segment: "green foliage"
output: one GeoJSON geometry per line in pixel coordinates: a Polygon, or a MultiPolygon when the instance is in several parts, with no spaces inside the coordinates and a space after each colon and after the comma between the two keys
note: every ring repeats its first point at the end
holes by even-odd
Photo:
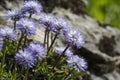
{"type": "Polygon", "coordinates": [[[93,17],[97,19],[98,21],[108,23],[106,24],[110,24],[120,29],[120,23],[119,25],[120,19],[120,15],[119,17],[120,12],[120,8],[119,10],[120,6],[119,3],[120,5],[120,0],[98,0],[100,1],[92,0],[88,0],[89,4],[87,8],[87,12],[93,17]]]}

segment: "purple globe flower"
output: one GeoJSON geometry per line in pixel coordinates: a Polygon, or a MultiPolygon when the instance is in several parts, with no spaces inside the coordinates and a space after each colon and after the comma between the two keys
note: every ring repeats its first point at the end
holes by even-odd
{"type": "Polygon", "coordinates": [[[17,22],[16,27],[23,33],[28,36],[31,35],[35,35],[36,33],[36,26],[35,22],[32,22],[34,21],[27,19],[29,18],[23,18],[21,19],[17,22]]]}
{"type": "Polygon", "coordinates": [[[47,52],[45,48],[42,44],[36,43],[31,43],[28,47],[28,49],[34,53],[35,53],[39,60],[40,59],[41,60],[45,58],[47,54],[47,52]]]}
{"type": "Polygon", "coordinates": [[[40,17],[39,22],[42,26],[43,27],[46,29],[47,27],[50,31],[50,28],[54,21],[55,17],[53,15],[49,14],[44,14],[40,17]]]}
{"type": "MultiPolygon", "coordinates": [[[[55,53],[61,55],[63,51],[64,51],[66,47],[55,47],[54,50],[55,53]]],[[[73,55],[73,52],[69,49],[67,49],[65,53],[66,56],[69,57],[73,55]]]]}
{"type": "Polygon", "coordinates": [[[52,23],[52,25],[51,30],[55,33],[60,33],[64,34],[70,30],[70,26],[67,20],[64,20],[60,18],[55,18],[52,23]]]}
{"type": "Polygon", "coordinates": [[[18,64],[24,66],[26,68],[34,68],[32,67],[36,65],[36,63],[37,59],[36,61],[36,55],[27,49],[23,49],[25,50],[19,50],[19,52],[15,55],[15,59],[18,64]]]}
{"type": "Polygon", "coordinates": [[[2,49],[3,45],[3,41],[1,39],[0,41],[0,52],[2,49]]]}
{"type": "Polygon", "coordinates": [[[84,39],[81,33],[78,32],[74,30],[70,30],[69,32],[65,33],[65,38],[66,42],[70,45],[76,46],[77,48],[81,48],[85,43],[84,39]]]}
{"type": "Polygon", "coordinates": [[[75,68],[76,71],[80,72],[81,71],[85,71],[87,68],[87,62],[82,58],[76,55],[72,55],[74,56],[68,57],[67,62],[69,66],[75,68]]]}
{"type": "Polygon", "coordinates": [[[22,13],[26,13],[35,14],[39,15],[43,9],[41,4],[37,1],[35,1],[29,0],[31,1],[26,1],[23,3],[22,10],[21,8],[22,13]]]}
{"type": "Polygon", "coordinates": [[[9,27],[3,27],[1,28],[0,29],[0,38],[2,38],[4,40],[13,40],[13,41],[17,40],[17,35],[18,37],[17,33],[13,28],[9,27]]]}
{"type": "Polygon", "coordinates": [[[7,15],[6,13],[7,18],[8,18],[14,21],[18,21],[20,19],[24,17],[24,15],[20,12],[22,11],[14,10],[11,10],[7,11],[7,15]]]}

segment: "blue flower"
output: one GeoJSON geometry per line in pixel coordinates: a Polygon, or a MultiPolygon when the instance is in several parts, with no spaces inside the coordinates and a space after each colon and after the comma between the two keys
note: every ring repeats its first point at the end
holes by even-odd
{"type": "Polygon", "coordinates": [[[81,33],[78,32],[74,30],[71,30],[66,33],[65,34],[65,38],[66,42],[70,45],[76,46],[77,48],[81,48],[85,43],[84,39],[81,33]]]}
{"type": "Polygon", "coordinates": [[[23,5],[21,11],[23,12],[21,13],[26,13],[35,14],[39,15],[43,9],[41,4],[37,1],[31,1],[33,0],[29,1],[25,1],[23,5]]]}
{"type": "Polygon", "coordinates": [[[4,40],[13,40],[13,41],[17,40],[17,35],[18,37],[17,33],[13,28],[9,27],[1,27],[0,30],[0,38],[2,38],[4,40]]]}
{"type": "Polygon", "coordinates": [[[27,49],[23,49],[25,50],[19,50],[19,52],[15,55],[15,59],[18,64],[25,67],[26,68],[34,68],[32,67],[36,65],[36,63],[37,59],[36,61],[36,55],[27,49]]]}
{"type": "Polygon", "coordinates": [[[41,60],[45,58],[47,54],[47,52],[45,48],[42,44],[36,43],[31,43],[28,47],[28,49],[32,51],[32,52],[36,54],[37,57],[41,60]]]}
{"type": "Polygon", "coordinates": [[[29,18],[23,18],[21,19],[17,22],[16,27],[23,33],[28,36],[31,35],[35,35],[36,33],[36,26],[35,22],[32,22],[34,21],[27,19],[29,18]]]}
{"type": "MultiPolygon", "coordinates": [[[[63,51],[64,51],[66,47],[62,47],[64,46],[60,47],[55,47],[54,50],[55,53],[61,55],[63,51]]],[[[66,56],[69,57],[73,55],[73,52],[68,48],[65,53],[66,56]]]]}
{"type": "Polygon", "coordinates": [[[20,19],[24,17],[24,15],[20,12],[22,11],[14,10],[11,10],[7,11],[7,15],[6,13],[7,18],[8,18],[14,21],[18,21],[20,19]]]}
{"type": "Polygon", "coordinates": [[[60,33],[64,34],[70,30],[70,26],[67,20],[63,20],[63,19],[57,17],[57,18],[54,19],[52,23],[52,27],[51,28],[52,32],[57,33],[57,34],[60,33]]]}
{"type": "Polygon", "coordinates": [[[53,15],[49,14],[44,14],[40,17],[39,22],[42,26],[43,27],[46,29],[47,27],[50,31],[50,28],[54,21],[55,17],[53,15]]]}
{"type": "Polygon", "coordinates": [[[2,49],[3,45],[3,41],[1,39],[0,41],[0,52],[2,49]]]}
{"type": "Polygon", "coordinates": [[[85,71],[87,68],[87,62],[82,58],[76,55],[72,55],[74,56],[68,57],[67,62],[69,66],[75,68],[76,71],[80,72],[81,71],[85,71]]]}

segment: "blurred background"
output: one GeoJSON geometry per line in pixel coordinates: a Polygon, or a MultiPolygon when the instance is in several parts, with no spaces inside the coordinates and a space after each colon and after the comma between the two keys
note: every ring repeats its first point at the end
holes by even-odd
{"type": "Polygon", "coordinates": [[[87,0],[88,2],[88,4],[86,10],[90,16],[94,17],[95,19],[101,22],[105,22],[107,24],[111,24],[111,25],[120,29],[120,0],[98,0],[100,1],[94,0],[87,0]]]}
{"type": "MultiPolygon", "coordinates": [[[[71,9],[74,13],[78,14],[82,13],[86,13],[94,18],[99,22],[109,24],[120,29],[120,0],[98,0],[100,1],[96,0],[39,0],[44,6],[44,10],[47,12],[51,12],[54,8],[55,7],[62,7],[66,9],[71,9]]],[[[5,9],[9,9],[10,8],[6,6],[9,6],[5,4],[8,4],[5,2],[20,2],[25,0],[0,0],[0,5],[4,7],[5,9]]]]}

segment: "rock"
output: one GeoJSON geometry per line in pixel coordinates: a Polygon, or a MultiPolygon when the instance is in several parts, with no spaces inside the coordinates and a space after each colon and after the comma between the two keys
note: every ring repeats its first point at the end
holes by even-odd
{"type": "Polygon", "coordinates": [[[55,14],[55,15],[69,20],[73,29],[75,29],[79,31],[84,35],[86,42],[86,43],[83,48],[82,48],[79,50],[75,49],[76,54],[82,55],[88,61],[89,65],[89,70],[91,74],[94,73],[91,76],[91,80],[119,80],[120,78],[119,76],[114,77],[114,75],[118,75],[120,73],[116,72],[113,73],[116,67],[115,63],[118,58],[115,57],[118,56],[119,56],[120,40],[119,42],[120,36],[120,32],[119,30],[112,27],[108,25],[107,24],[104,28],[103,26],[98,24],[98,22],[93,19],[89,16],[85,15],[76,15],[72,13],[71,12],[71,11],[59,8],[57,8],[53,10],[53,14],[55,14]],[[93,76],[97,77],[96,78],[92,77],[93,76]],[[98,76],[95,76],[96,74],[98,76]],[[104,77],[103,75],[104,73],[104,77]]]}

